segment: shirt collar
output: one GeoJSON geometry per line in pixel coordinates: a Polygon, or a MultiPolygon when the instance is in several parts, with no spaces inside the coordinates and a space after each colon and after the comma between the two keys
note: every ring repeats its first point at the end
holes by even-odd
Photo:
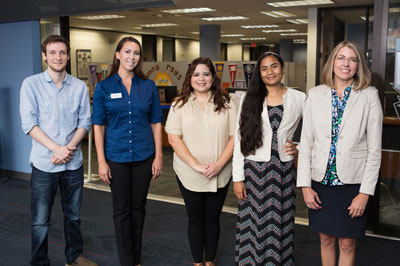
{"type": "MultiPolygon", "coordinates": [[[[47,70],[43,72],[43,74],[45,81],[49,82],[53,82],[53,81],[48,72],[48,70],[47,70]]],[[[63,83],[65,83],[69,85],[71,84],[71,77],[67,72],[63,81],[63,83]]]]}
{"type": "MultiPolygon", "coordinates": [[[[121,78],[118,73],[118,71],[116,74],[112,76],[115,80],[115,81],[119,83],[119,81],[120,83],[122,79],[121,78]]],[[[133,75],[132,81],[135,81],[137,79],[136,75],[133,75]]]]}
{"type": "MultiPolygon", "coordinates": [[[[207,103],[211,102],[211,99],[213,95],[212,94],[211,90],[209,91],[208,92],[208,98],[207,103]]],[[[194,93],[192,91],[191,94],[189,98],[190,100],[194,101],[196,97],[194,93]]]]}

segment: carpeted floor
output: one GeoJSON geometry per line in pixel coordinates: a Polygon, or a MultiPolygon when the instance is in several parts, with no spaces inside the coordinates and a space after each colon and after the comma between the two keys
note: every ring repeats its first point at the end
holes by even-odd
{"type": "MultiPolygon", "coordinates": [[[[186,233],[186,215],[184,206],[156,201],[149,200],[143,241],[143,266],[168,266],[191,265],[191,258],[186,233]]],[[[3,179],[0,183],[0,266],[18,266],[29,265],[30,257],[30,184],[26,181],[14,179],[3,179]]],[[[118,262],[112,220],[111,195],[107,192],[84,189],[84,196],[81,219],[81,226],[84,237],[85,249],[85,256],[99,263],[100,266],[118,266],[118,262]]],[[[357,249],[356,265],[365,266],[400,266],[400,241],[395,241],[366,237],[359,241],[357,249]]],[[[296,225],[295,231],[296,247],[296,266],[320,266],[319,249],[319,242],[316,234],[309,231],[307,227],[296,225]]],[[[57,197],[52,215],[52,225],[49,236],[49,255],[53,265],[60,266],[64,265],[64,257],[63,220],[59,197],[57,197]]],[[[229,266],[234,265],[234,240],[236,216],[224,213],[221,218],[221,234],[217,259],[217,266],[229,266]]]]}

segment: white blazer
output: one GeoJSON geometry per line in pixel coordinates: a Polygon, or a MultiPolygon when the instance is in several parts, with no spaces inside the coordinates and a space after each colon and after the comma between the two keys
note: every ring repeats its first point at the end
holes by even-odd
{"type": "MultiPolygon", "coordinates": [[[[351,91],[344,112],[340,127],[337,145],[336,161],[338,178],[345,184],[361,184],[360,192],[373,195],[379,172],[381,156],[383,114],[377,90],[373,87],[369,87],[364,89],[351,91]]],[[[321,85],[310,89],[304,112],[301,139],[299,149],[297,180],[297,187],[311,187],[311,179],[320,183],[323,179],[326,171],[331,145],[332,113],[331,112],[332,107],[331,98],[331,88],[325,85],[321,85]]]]}
{"type": "MultiPolygon", "coordinates": [[[[279,158],[285,162],[295,159],[293,155],[288,155],[284,153],[283,148],[287,140],[291,140],[300,121],[305,103],[306,97],[305,93],[292,89],[288,88],[286,93],[283,96],[283,103],[284,113],[279,127],[277,133],[279,158]]],[[[271,158],[272,130],[269,119],[267,105],[267,101],[265,100],[262,113],[263,141],[263,145],[255,151],[255,154],[245,157],[250,160],[268,162],[271,158]]],[[[233,162],[233,182],[245,181],[244,172],[244,156],[241,152],[239,120],[243,102],[245,95],[242,95],[240,102],[238,116],[236,125],[234,145],[233,162]]]]}

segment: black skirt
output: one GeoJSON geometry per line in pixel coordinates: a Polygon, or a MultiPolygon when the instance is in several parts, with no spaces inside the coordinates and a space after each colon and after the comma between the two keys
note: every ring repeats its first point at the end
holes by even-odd
{"type": "Polygon", "coordinates": [[[367,208],[361,217],[351,218],[348,208],[351,204],[352,200],[359,194],[360,184],[356,184],[332,186],[324,185],[318,182],[312,181],[312,188],[317,192],[322,204],[322,209],[316,210],[309,209],[308,213],[309,215],[309,226],[311,230],[323,233],[337,237],[348,238],[359,238],[365,235],[367,215],[367,208]]]}

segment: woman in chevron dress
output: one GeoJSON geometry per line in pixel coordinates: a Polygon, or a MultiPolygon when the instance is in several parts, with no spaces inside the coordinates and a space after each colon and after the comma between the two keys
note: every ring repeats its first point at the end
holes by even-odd
{"type": "Polygon", "coordinates": [[[294,226],[295,204],[295,179],[296,175],[294,160],[295,147],[291,141],[300,120],[306,97],[302,92],[284,87],[280,84],[284,73],[284,64],[282,59],[278,54],[271,52],[266,52],[259,59],[256,66],[246,95],[241,98],[235,141],[233,161],[233,171],[234,191],[239,200],[235,251],[236,249],[235,264],[242,266],[247,265],[266,266],[294,265],[294,226]]]}

